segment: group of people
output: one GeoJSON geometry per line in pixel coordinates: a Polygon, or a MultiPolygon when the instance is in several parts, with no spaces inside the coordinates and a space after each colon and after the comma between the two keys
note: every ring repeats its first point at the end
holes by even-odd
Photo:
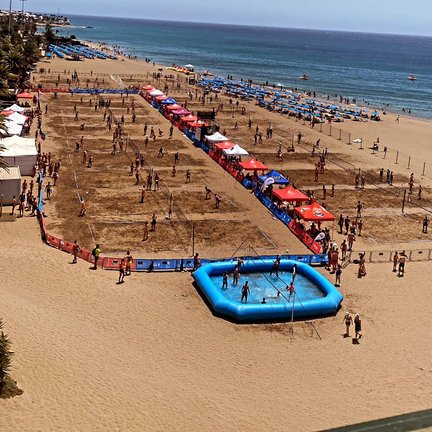
{"type": "Polygon", "coordinates": [[[355,313],[354,321],[353,319],[350,313],[350,312],[347,311],[343,319],[343,322],[345,326],[346,332],[342,335],[346,338],[350,337],[350,328],[353,324],[354,326],[355,335],[352,341],[355,344],[359,344],[359,342],[362,336],[362,324],[361,319],[359,313],[355,313]]]}

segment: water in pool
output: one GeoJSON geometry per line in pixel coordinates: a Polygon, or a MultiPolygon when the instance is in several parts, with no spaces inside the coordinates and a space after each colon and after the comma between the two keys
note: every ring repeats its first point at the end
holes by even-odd
{"type": "MultiPolygon", "coordinates": [[[[238,285],[234,286],[232,282],[232,273],[228,278],[228,289],[222,289],[222,275],[210,276],[215,285],[223,294],[229,300],[240,303],[241,297],[241,291],[245,282],[248,281],[250,289],[250,294],[248,299],[248,303],[261,303],[264,297],[267,304],[286,302],[289,295],[287,287],[291,281],[293,275],[289,272],[279,272],[279,278],[274,274],[253,273],[241,274],[238,285]],[[284,296],[277,296],[276,286],[284,296]]],[[[316,284],[298,273],[295,279],[295,287],[296,299],[302,301],[311,300],[324,297],[325,295],[316,284]]]]}

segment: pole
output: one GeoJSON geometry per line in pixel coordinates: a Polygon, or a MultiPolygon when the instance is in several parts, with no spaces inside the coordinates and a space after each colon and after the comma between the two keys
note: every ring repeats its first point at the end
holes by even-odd
{"type": "Polygon", "coordinates": [[[192,225],[192,256],[196,255],[195,254],[195,228],[193,224],[192,225]]]}
{"type": "Polygon", "coordinates": [[[423,165],[423,169],[422,176],[426,175],[425,174],[426,162],[425,161],[423,165]]]}
{"type": "Polygon", "coordinates": [[[398,160],[399,152],[398,150],[396,156],[395,164],[398,164],[398,160]]]}
{"type": "Polygon", "coordinates": [[[9,22],[8,31],[10,37],[11,35],[11,30],[12,14],[12,0],[10,0],[9,11],[9,22]]]}
{"type": "Polygon", "coordinates": [[[0,197],[0,217],[2,217],[3,209],[3,196],[5,195],[1,194],[0,197]]]}
{"type": "Polygon", "coordinates": [[[292,309],[291,316],[291,326],[290,331],[293,335],[293,325],[294,311],[295,295],[296,292],[294,288],[293,299],[292,309]]]}
{"type": "Polygon", "coordinates": [[[410,168],[411,156],[409,156],[408,163],[407,169],[408,168],[410,168]]]}
{"type": "Polygon", "coordinates": [[[406,200],[406,190],[404,190],[404,194],[402,204],[402,213],[404,213],[404,209],[406,200]]]}

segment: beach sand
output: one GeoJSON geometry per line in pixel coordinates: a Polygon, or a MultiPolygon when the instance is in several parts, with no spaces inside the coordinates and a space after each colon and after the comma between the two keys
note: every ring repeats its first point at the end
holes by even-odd
{"type": "MultiPolygon", "coordinates": [[[[428,278],[432,276],[430,262],[408,262],[406,278],[396,278],[389,263],[367,264],[368,277],[358,280],[356,265],[345,267],[342,277],[343,310],[335,317],[294,324],[292,334],[290,324],[237,325],[214,316],[192,283],[191,274],[133,274],[124,285],[116,285],[117,272],[89,271],[89,263],[70,264],[72,257],[42,244],[36,218],[27,217],[2,224],[1,268],[0,311],[16,352],[12,377],[25,392],[22,396],[9,400],[0,400],[0,431],[137,431],[194,430],[313,431],[429,408],[432,377],[432,343],[429,336],[432,324],[428,278]],[[343,313],[345,309],[362,314],[363,336],[358,346],[344,336],[343,313]]],[[[287,248],[306,253],[305,248],[255,201],[246,190],[232,187],[234,180],[200,151],[190,145],[184,151],[201,161],[202,169],[214,175],[217,187],[245,208],[249,218],[271,236],[282,253],[287,248]]],[[[430,127],[430,122],[403,118],[398,125],[389,113],[384,123],[372,124],[343,123],[343,127],[371,142],[378,136],[392,142],[391,147],[407,151],[406,139],[418,158],[430,158],[430,151],[424,143],[430,127]]],[[[391,166],[399,176],[408,176],[406,167],[383,160],[291,121],[248,104],[253,117],[294,133],[300,128],[310,143],[321,137],[322,146],[366,170],[391,166]]],[[[148,82],[147,71],[157,70],[141,62],[122,61],[70,63],[55,60],[48,65],[55,70],[75,67],[80,72],[101,71],[114,74],[142,73],[143,84],[148,82]]],[[[430,248],[430,240],[423,237],[414,242],[400,239],[396,230],[393,237],[380,242],[372,238],[359,239],[355,249],[430,248]]],[[[59,234],[67,231],[65,215],[51,203],[47,207],[48,219],[56,221],[59,234]]],[[[67,137],[52,139],[48,135],[47,149],[59,152],[67,137]]],[[[310,167],[302,160],[283,163],[291,170],[310,167]]],[[[252,132],[243,132],[245,141],[239,144],[252,149],[252,132]]],[[[277,139],[261,152],[274,153],[277,139]]],[[[366,216],[373,218],[377,210],[370,208],[366,216]]],[[[233,243],[226,255],[234,254],[233,243]]],[[[234,218],[237,212],[232,210],[229,217],[234,218]]],[[[388,209],[395,208],[389,199],[388,209]]],[[[224,247],[213,252],[220,255],[224,247]]],[[[424,177],[425,188],[430,180],[424,177]]]]}

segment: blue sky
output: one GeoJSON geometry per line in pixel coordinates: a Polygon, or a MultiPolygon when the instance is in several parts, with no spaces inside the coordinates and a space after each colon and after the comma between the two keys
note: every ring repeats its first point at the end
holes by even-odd
{"type": "MultiPolygon", "coordinates": [[[[65,0],[61,1],[47,0],[29,0],[24,3],[27,10],[47,11],[57,13],[57,8],[64,14],[73,14],[128,17],[139,18],[255,25],[300,28],[341,30],[386,33],[427,35],[432,36],[432,0],[215,0],[162,0],[158,1],[138,0],[65,0]]],[[[21,9],[21,1],[13,0],[13,9],[21,9]]],[[[9,0],[1,0],[1,8],[8,8],[9,0]]]]}

